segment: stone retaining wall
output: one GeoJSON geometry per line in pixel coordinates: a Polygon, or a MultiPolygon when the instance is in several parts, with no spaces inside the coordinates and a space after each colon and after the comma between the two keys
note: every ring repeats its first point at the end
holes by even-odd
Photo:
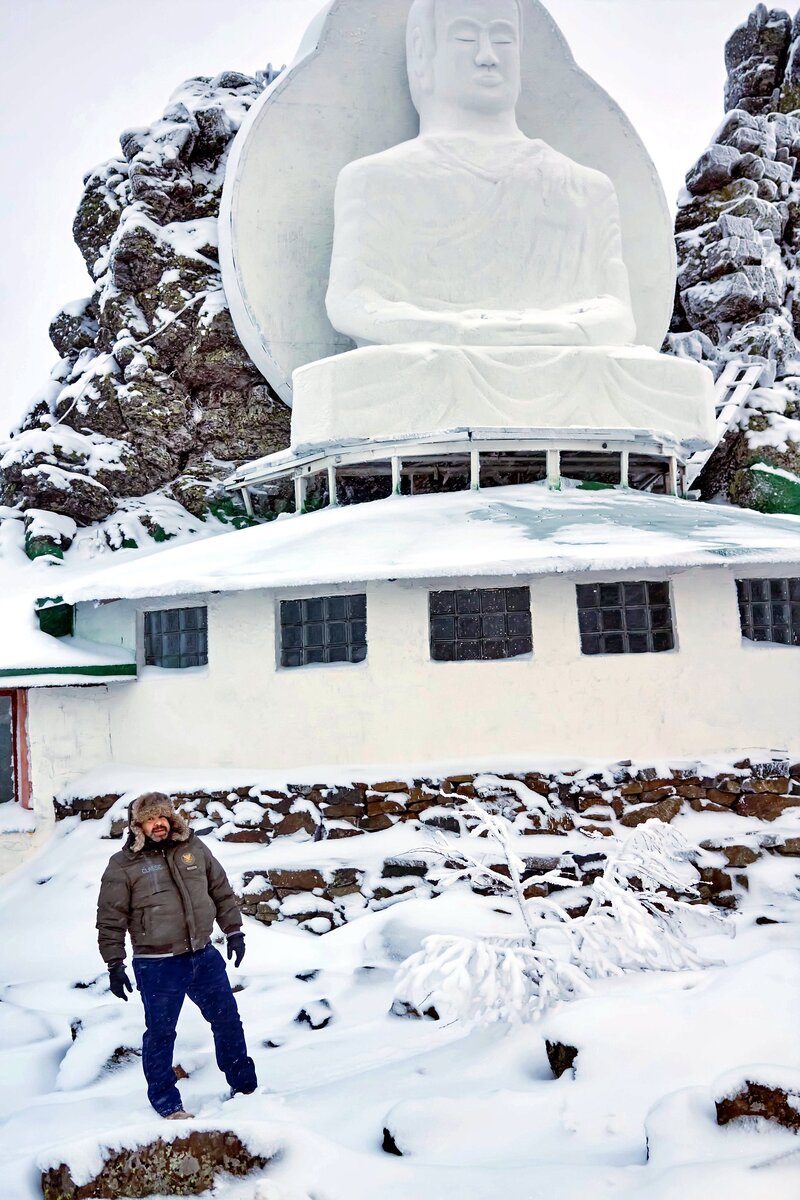
{"type": "MultiPolygon", "coordinates": [[[[229,791],[175,792],[172,797],[199,829],[211,828],[222,841],[264,845],[286,836],[300,842],[358,837],[412,821],[421,829],[459,831],[465,826],[467,802],[477,799],[505,813],[525,835],[588,833],[598,838],[585,855],[566,848],[561,855],[527,857],[525,879],[532,894],[547,895],[553,886],[535,881],[555,868],[580,883],[590,883],[602,871],[605,859],[599,838],[657,817],[668,824],[683,810],[724,813],[757,819],[764,824],[755,836],[750,827],[741,839],[730,835],[705,841],[700,848],[719,854],[718,865],[700,867],[700,898],[719,907],[732,908],[748,885],[747,868],[766,854],[800,857],[800,838],[780,838],[769,827],[788,809],[800,806],[800,764],[777,758],[766,762],[742,761],[713,774],[696,767],[680,767],[668,771],[618,764],[601,771],[458,774],[441,779],[421,778],[346,785],[289,785],[283,790],[241,787],[229,791]]],[[[319,934],[335,928],[366,909],[383,908],[407,896],[436,894],[434,861],[421,853],[418,859],[386,859],[377,871],[355,865],[326,870],[313,866],[293,870],[255,867],[242,875],[241,901],[244,912],[265,923],[290,919],[319,934]]],[[[120,794],[86,797],[63,795],[56,804],[56,818],[100,819],[120,798],[120,794]]],[[[116,821],[111,836],[122,837],[125,822],[116,821]]]]}
{"type": "MultiPolygon", "coordinates": [[[[504,795],[527,820],[524,833],[557,832],[593,823],[599,833],[615,817],[630,828],[653,816],[670,822],[684,806],[697,811],[727,811],[773,822],[789,807],[800,807],[800,763],[777,759],[756,763],[745,760],[713,775],[692,767],[679,767],[662,774],[655,768],[634,769],[628,764],[617,764],[602,771],[538,772],[507,774],[467,773],[439,779],[423,778],[346,785],[289,785],[283,790],[241,787],[231,791],[174,792],[172,799],[187,812],[207,818],[227,842],[271,843],[276,837],[303,835],[313,840],[341,838],[387,829],[402,821],[415,820],[425,825],[458,831],[457,811],[466,799],[504,795]],[[541,800],[548,800],[553,815],[543,816],[541,800]]],[[[75,796],[66,791],[55,801],[56,819],[79,815],[83,820],[100,818],[120,799],[121,793],[98,796],[75,796]]]]}

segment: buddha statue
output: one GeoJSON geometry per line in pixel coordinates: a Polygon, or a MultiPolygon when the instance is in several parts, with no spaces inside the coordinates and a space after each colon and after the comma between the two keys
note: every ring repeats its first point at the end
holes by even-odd
{"type": "Polygon", "coordinates": [[[634,341],[635,329],[622,251],[618,203],[610,180],[520,132],[515,113],[520,91],[521,12],[517,0],[416,0],[409,18],[407,49],[411,93],[420,117],[420,136],[385,153],[351,163],[340,175],[336,194],[335,235],[327,308],[333,326],[361,345],[424,342],[451,345],[623,345],[634,341]]]}
{"type": "Polygon", "coordinates": [[[610,179],[521,132],[515,115],[521,89],[522,0],[414,0],[409,15],[406,44],[409,86],[420,121],[419,137],[347,165],[338,177],[327,311],[333,327],[353,340],[358,348],[294,371],[293,446],[471,428],[665,428],[700,447],[710,435],[713,415],[711,375],[704,369],[634,345],[636,336],[616,193],[610,179]]]}

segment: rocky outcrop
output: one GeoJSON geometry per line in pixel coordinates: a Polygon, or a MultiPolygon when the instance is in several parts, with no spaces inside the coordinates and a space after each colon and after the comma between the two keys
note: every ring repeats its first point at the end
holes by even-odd
{"type": "Polygon", "coordinates": [[[218,1173],[241,1177],[266,1167],[270,1159],[249,1150],[237,1135],[231,1132],[198,1130],[170,1142],[160,1139],[149,1144],[111,1154],[98,1175],[87,1183],[77,1184],[65,1163],[42,1172],[41,1184],[44,1200],[113,1200],[167,1195],[178,1197],[200,1195],[212,1187],[218,1173]]]}
{"type": "Polygon", "coordinates": [[[730,38],[725,53],[728,76],[725,94],[726,114],[712,144],[688,172],[677,215],[678,288],[668,350],[706,362],[718,374],[728,360],[746,360],[764,364],[761,385],[753,394],[741,428],[725,439],[708,463],[697,484],[704,499],[725,498],[741,506],[769,512],[799,511],[800,503],[800,301],[797,282],[800,229],[800,19],[760,4],[730,38]]]}
{"type": "Polygon", "coordinates": [[[733,1095],[723,1097],[715,1101],[718,1125],[725,1125],[738,1120],[758,1118],[769,1121],[790,1130],[800,1133],[800,1091],[768,1085],[762,1082],[747,1079],[733,1095]]]}
{"type": "Polygon", "coordinates": [[[725,59],[728,75],[725,93],[726,109],[740,108],[753,113],[762,113],[779,110],[788,111],[797,106],[790,100],[787,107],[781,108],[788,58],[792,40],[793,24],[787,13],[781,10],[768,10],[765,4],[759,4],[745,23],[736,30],[726,46],[725,59]]]}
{"type": "Polygon", "coordinates": [[[579,1051],[577,1047],[561,1042],[546,1040],[545,1044],[548,1061],[555,1078],[559,1078],[570,1070],[574,1070],[579,1051]]]}
{"type": "Polygon", "coordinates": [[[150,126],[126,130],[121,137],[122,154],[88,173],[72,231],[94,286],[89,297],[68,305],[54,318],[49,335],[61,359],[14,437],[0,451],[0,502],[26,523],[29,549],[62,555],[71,543],[63,520],[75,523],[71,530],[97,524],[111,548],[194,529],[209,516],[242,524],[246,519],[218,485],[236,464],[284,447],[288,442],[289,413],[251,362],[235,333],[222,287],[217,250],[217,221],[228,147],[242,120],[267,80],[228,71],[212,78],[197,77],[177,88],[162,116],[150,126]],[[36,514],[38,546],[32,545],[30,512],[36,514]]]}

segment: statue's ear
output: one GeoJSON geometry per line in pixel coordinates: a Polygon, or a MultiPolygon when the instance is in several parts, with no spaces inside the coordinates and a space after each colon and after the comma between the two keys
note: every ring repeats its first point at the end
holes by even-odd
{"type": "Polygon", "coordinates": [[[424,35],[422,30],[418,25],[411,33],[409,48],[409,71],[414,77],[422,91],[429,92],[433,89],[433,67],[432,58],[427,49],[424,35]]]}

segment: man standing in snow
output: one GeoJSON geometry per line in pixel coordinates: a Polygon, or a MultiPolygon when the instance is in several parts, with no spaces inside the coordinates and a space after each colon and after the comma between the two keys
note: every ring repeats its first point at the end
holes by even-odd
{"type": "Polygon", "coordinates": [[[234,1093],[250,1094],[258,1087],[254,1064],[247,1051],[241,1020],[220,953],[209,943],[215,918],[227,939],[227,956],[238,968],[246,951],[238,904],[222,866],[193,833],[166,795],[151,792],[136,799],[130,807],[128,840],[124,849],[112,856],[102,878],[97,913],[99,950],[109,969],[111,992],[124,1001],[133,990],[125,969],[125,935],[132,937],[134,977],[143,1000],[146,1028],[143,1039],[143,1065],[151,1105],[166,1119],[186,1119],[172,1065],[178,1015],[187,996],[197,1005],[212,1028],[218,1065],[234,1093]]]}

